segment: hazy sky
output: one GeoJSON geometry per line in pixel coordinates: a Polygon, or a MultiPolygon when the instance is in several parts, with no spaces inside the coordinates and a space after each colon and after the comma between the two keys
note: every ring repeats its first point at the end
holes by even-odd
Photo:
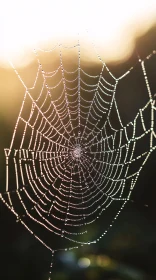
{"type": "Polygon", "coordinates": [[[62,0],[58,1],[48,0],[6,0],[1,3],[0,26],[0,38],[2,38],[0,46],[0,61],[5,61],[8,59],[19,59],[23,53],[25,51],[45,41],[51,41],[62,38],[72,38],[80,33],[82,37],[86,38],[86,30],[88,30],[88,37],[94,40],[100,52],[104,54],[105,60],[111,60],[125,57],[131,53],[133,49],[135,37],[145,32],[156,20],[156,0],[116,0],[118,1],[112,0],[107,1],[103,0],[98,0],[94,1],[88,0],[81,1],[73,0],[62,0]]]}

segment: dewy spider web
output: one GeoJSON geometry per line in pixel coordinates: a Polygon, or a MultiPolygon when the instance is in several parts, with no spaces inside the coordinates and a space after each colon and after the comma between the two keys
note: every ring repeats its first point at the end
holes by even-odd
{"type": "Polygon", "coordinates": [[[114,77],[98,54],[97,56],[102,66],[99,75],[91,75],[85,71],[81,65],[81,50],[79,41],[73,48],[77,51],[77,66],[71,71],[64,66],[63,57],[63,50],[71,49],[58,43],[53,50],[45,51],[39,49],[34,51],[38,65],[38,69],[34,83],[32,87],[28,87],[13,65],[12,66],[25,90],[24,98],[15,127],[9,149],[5,149],[6,163],[6,191],[0,194],[0,198],[5,204],[16,216],[18,221],[22,223],[38,240],[52,252],[52,256],[57,249],[47,243],[46,236],[40,237],[41,228],[50,233],[62,237],[75,244],[71,249],[80,245],[94,243],[105,235],[108,228],[95,240],[82,240],[86,234],[88,225],[95,222],[115,202],[119,202],[119,209],[109,225],[111,227],[131,195],[141,171],[153,150],[155,150],[154,139],[156,135],[154,130],[155,102],[151,93],[145,67],[145,60],[156,54],[154,52],[144,60],[140,60],[142,70],[147,90],[148,100],[144,107],[139,110],[133,121],[123,125],[116,100],[116,89],[119,82],[134,69],[132,68],[119,78],[114,77]],[[40,61],[40,52],[50,53],[59,51],[59,66],[53,71],[46,71],[40,61]],[[136,153],[136,148],[144,137],[148,137],[148,146],[140,153],[136,153]],[[149,111],[150,124],[146,125],[144,114],[149,111]],[[141,134],[137,136],[137,124],[139,120],[142,127],[141,134]],[[115,112],[116,123],[112,124],[112,112],[115,112]],[[40,89],[35,90],[39,80],[43,82],[40,89]],[[34,224],[39,226],[35,233],[34,224]]]}

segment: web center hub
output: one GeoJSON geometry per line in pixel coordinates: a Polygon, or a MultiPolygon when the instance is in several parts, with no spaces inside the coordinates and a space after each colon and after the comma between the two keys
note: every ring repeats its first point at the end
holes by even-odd
{"type": "Polygon", "coordinates": [[[74,146],[71,153],[72,153],[72,155],[73,159],[77,160],[80,159],[82,152],[81,146],[79,145],[75,145],[77,146],[74,146]]]}

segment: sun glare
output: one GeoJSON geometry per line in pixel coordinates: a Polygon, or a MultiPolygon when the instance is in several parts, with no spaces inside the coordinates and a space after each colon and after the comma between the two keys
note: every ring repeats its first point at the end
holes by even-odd
{"type": "MultiPolygon", "coordinates": [[[[133,51],[135,37],[143,33],[154,24],[156,16],[156,0],[146,0],[131,1],[119,0],[116,1],[112,0],[107,1],[101,0],[91,1],[87,0],[83,1],[66,0],[56,1],[38,1],[5,0],[1,6],[0,29],[0,37],[2,40],[0,46],[0,61],[4,63],[9,59],[12,60],[21,61],[25,54],[27,52],[34,47],[38,46],[44,42],[52,42],[57,39],[72,38],[80,33],[82,37],[86,38],[86,29],[89,39],[93,39],[99,50],[104,55],[105,61],[122,59],[126,57],[133,51]]],[[[29,55],[27,55],[27,60],[28,62],[29,55]]]]}

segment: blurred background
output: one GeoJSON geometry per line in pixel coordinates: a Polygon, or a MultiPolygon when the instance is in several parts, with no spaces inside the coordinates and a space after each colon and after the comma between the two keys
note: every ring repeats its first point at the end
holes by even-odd
{"type": "MultiPolygon", "coordinates": [[[[54,46],[56,42],[60,41],[72,46],[76,41],[79,34],[83,48],[81,58],[87,70],[91,68],[91,73],[99,73],[99,65],[97,55],[92,44],[92,40],[101,58],[107,65],[116,78],[122,75],[135,64],[135,70],[119,83],[116,96],[119,108],[124,124],[133,119],[138,111],[146,102],[146,87],[141,68],[138,62],[139,56],[143,59],[156,50],[156,1],[67,1],[11,1],[7,0],[1,5],[0,24],[0,36],[1,40],[0,49],[0,171],[0,193],[5,190],[5,160],[4,149],[9,147],[14,128],[24,94],[24,88],[10,64],[10,60],[18,70],[24,81],[31,86],[36,76],[36,66],[32,48],[38,48],[49,49],[54,46]]],[[[79,279],[96,280],[100,279],[121,280],[137,280],[156,279],[156,228],[155,177],[156,151],[152,153],[143,170],[132,195],[132,200],[128,202],[114,225],[103,239],[96,244],[82,247],[71,251],[61,251],[55,254],[54,265],[52,272],[52,279],[56,280],[79,279]]],[[[23,226],[18,223],[12,213],[0,201],[0,278],[17,280],[36,279],[41,280],[48,279],[48,275],[51,258],[50,252],[39,243],[23,226]]],[[[156,92],[156,54],[146,61],[145,65],[153,97],[156,92]]],[[[111,208],[106,219],[89,228],[88,240],[97,237],[99,232],[110,223],[110,218],[114,209],[111,208]]],[[[66,55],[66,59],[69,63],[75,59],[75,54],[70,52],[66,55]]],[[[49,65],[50,63],[43,54],[42,58],[45,64],[49,65]]],[[[56,247],[58,241],[53,236],[56,247]]]]}

